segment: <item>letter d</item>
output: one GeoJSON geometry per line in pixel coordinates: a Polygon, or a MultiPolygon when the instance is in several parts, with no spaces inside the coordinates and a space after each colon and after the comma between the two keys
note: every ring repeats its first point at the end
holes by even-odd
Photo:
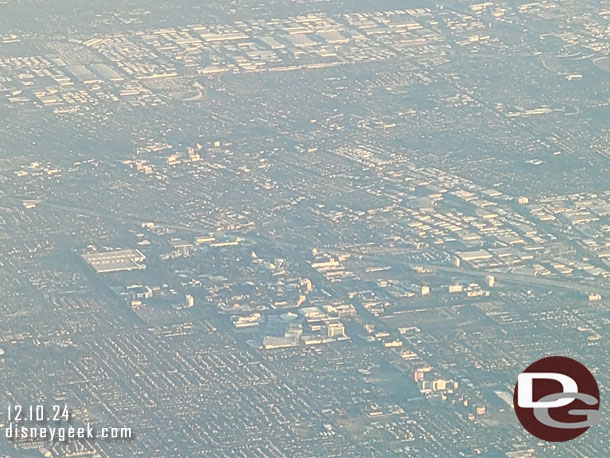
{"type": "Polygon", "coordinates": [[[578,386],[575,380],[568,376],[563,374],[550,372],[525,372],[518,375],[518,397],[517,401],[520,408],[555,408],[564,406],[570,404],[575,398],[570,396],[566,396],[553,401],[537,402],[533,402],[533,380],[538,379],[554,380],[559,382],[562,386],[563,393],[567,394],[574,393],[578,393],[578,386]]]}

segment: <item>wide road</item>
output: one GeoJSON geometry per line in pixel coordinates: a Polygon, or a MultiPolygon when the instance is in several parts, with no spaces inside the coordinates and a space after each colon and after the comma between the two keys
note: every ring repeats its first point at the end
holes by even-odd
{"type": "Polygon", "coordinates": [[[586,294],[594,293],[598,293],[605,297],[610,297],[610,286],[581,283],[567,278],[565,280],[553,279],[548,279],[526,275],[492,271],[483,271],[462,267],[444,266],[427,263],[415,263],[402,260],[398,257],[394,256],[385,256],[363,255],[355,252],[351,252],[343,250],[332,250],[328,249],[327,251],[333,254],[340,255],[348,254],[363,258],[361,259],[399,268],[407,268],[423,267],[432,268],[437,271],[476,277],[485,277],[492,274],[496,280],[507,283],[515,283],[523,285],[528,285],[540,287],[546,287],[574,291],[586,294]]]}
{"type": "MultiPolygon", "coordinates": [[[[361,254],[356,252],[335,249],[325,248],[326,252],[337,255],[343,255],[347,254],[359,257],[365,260],[399,268],[407,267],[412,269],[418,266],[432,268],[438,271],[476,277],[484,277],[492,274],[497,280],[507,283],[512,283],[542,287],[546,287],[573,291],[585,294],[598,293],[607,298],[610,298],[610,286],[590,284],[586,284],[568,279],[548,279],[526,275],[492,271],[483,271],[462,267],[444,266],[427,263],[414,263],[405,261],[396,256],[378,256],[361,254]]],[[[39,205],[80,214],[97,217],[125,224],[142,224],[146,220],[131,216],[121,216],[107,212],[101,212],[42,200],[39,205]]],[[[213,230],[211,224],[199,226],[188,226],[156,221],[159,226],[191,233],[220,233],[213,230]]],[[[261,237],[253,234],[244,234],[243,238],[247,240],[260,241],[261,237]]],[[[23,202],[25,199],[13,198],[15,200],[23,202]]]]}

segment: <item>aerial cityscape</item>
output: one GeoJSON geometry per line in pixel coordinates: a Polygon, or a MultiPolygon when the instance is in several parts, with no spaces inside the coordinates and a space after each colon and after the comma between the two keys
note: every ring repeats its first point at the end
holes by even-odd
{"type": "Polygon", "coordinates": [[[0,393],[1,457],[538,457],[604,457],[609,448],[610,317],[610,0],[448,1],[435,4],[421,0],[167,2],[163,0],[101,1],[0,0],[0,393]],[[554,355],[572,357],[588,367],[599,385],[601,422],[571,442],[548,443],[529,434],[514,415],[513,394],[518,374],[535,360],[554,355]],[[16,406],[32,410],[21,420],[29,428],[38,414],[52,424],[54,407],[63,424],[130,431],[125,435],[64,440],[9,436],[16,406]]]}

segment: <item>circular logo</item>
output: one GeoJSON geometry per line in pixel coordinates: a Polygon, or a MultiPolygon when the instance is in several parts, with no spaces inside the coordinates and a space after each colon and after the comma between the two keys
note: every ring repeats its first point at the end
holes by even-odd
{"type": "Polygon", "coordinates": [[[513,400],[515,411],[520,422],[529,433],[545,441],[560,442],[571,440],[583,434],[589,427],[598,423],[600,419],[599,410],[600,401],[599,390],[595,378],[587,368],[580,363],[567,357],[551,356],[539,360],[529,366],[519,376],[515,387],[513,400]]]}

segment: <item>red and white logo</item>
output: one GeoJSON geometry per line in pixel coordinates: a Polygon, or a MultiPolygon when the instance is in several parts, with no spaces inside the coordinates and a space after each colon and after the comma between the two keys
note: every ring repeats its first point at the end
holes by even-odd
{"type": "Polygon", "coordinates": [[[518,382],[515,388],[513,402],[518,419],[528,432],[541,439],[553,442],[568,441],[581,435],[591,426],[600,422],[599,408],[600,402],[599,390],[595,379],[589,370],[577,361],[566,357],[552,356],[536,361],[518,376],[518,382]]]}

